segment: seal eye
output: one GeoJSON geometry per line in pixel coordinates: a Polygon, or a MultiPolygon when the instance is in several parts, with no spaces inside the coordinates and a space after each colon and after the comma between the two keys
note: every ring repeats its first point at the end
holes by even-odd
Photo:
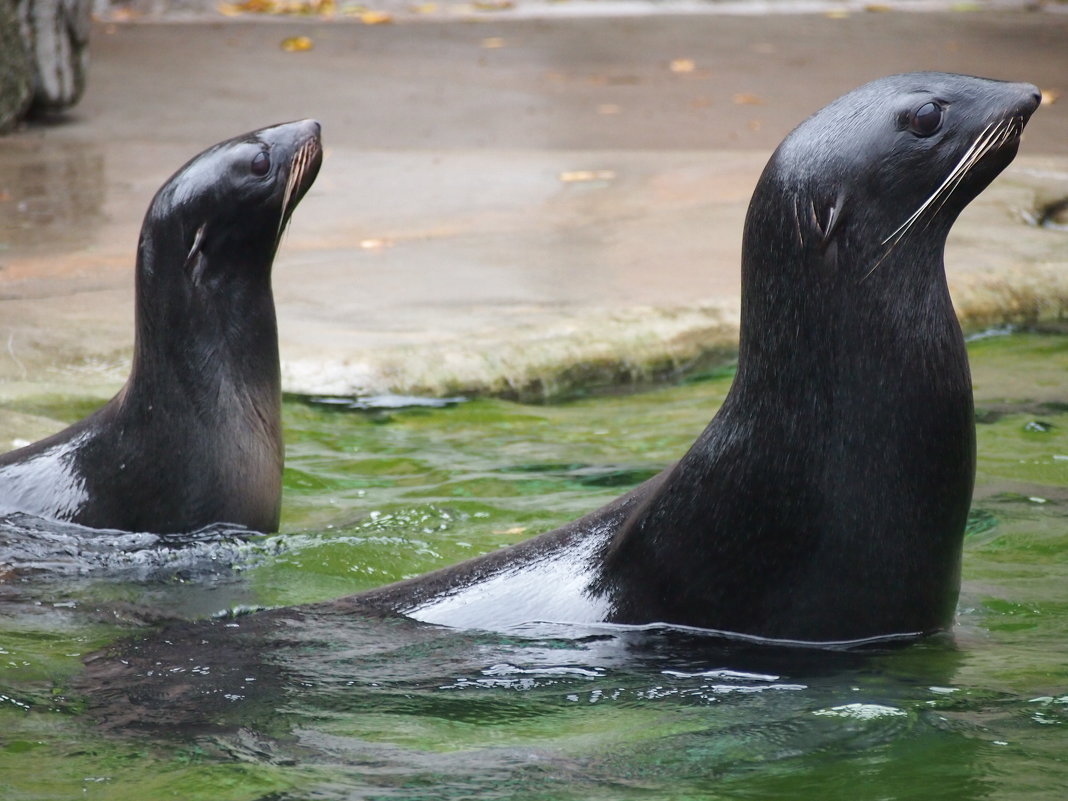
{"type": "Polygon", "coordinates": [[[927,102],[911,113],[909,117],[909,128],[914,134],[925,137],[934,134],[941,126],[943,115],[943,108],[936,102],[927,102]]]}
{"type": "Polygon", "coordinates": [[[271,163],[269,154],[265,151],[261,151],[253,158],[250,165],[250,169],[253,175],[261,177],[265,175],[269,172],[271,163]]]}

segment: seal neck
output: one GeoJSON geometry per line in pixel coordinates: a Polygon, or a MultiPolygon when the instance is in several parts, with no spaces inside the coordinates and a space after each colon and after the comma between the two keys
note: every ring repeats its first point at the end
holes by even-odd
{"type": "Polygon", "coordinates": [[[914,384],[925,391],[970,392],[966,352],[946,282],[942,255],[949,223],[934,228],[888,251],[868,234],[862,237],[846,225],[828,245],[800,241],[795,233],[759,218],[748,220],[743,248],[741,317],[738,373],[730,394],[735,402],[760,405],[763,398],[789,399],[823,406],[851,392],[862,398],[873,394],[871,387],[893,384],[897,394],[914,384]]]}
{"type": "Polygon", "coordinates": [[[279,404],[280,386],[276,318],[270,282],[270,269],[273,245],[269,254],[213,254],[198,283],[192,280],[184,264],[175,264],[168,254],[180,251],[155,242],[142,242],[137,267],[134,358],[129,384],[140,396],[153,397],[164,403],[172,402],[175,394],[193,403],[217,402],[224,392],[273,408],[279,404]]]}

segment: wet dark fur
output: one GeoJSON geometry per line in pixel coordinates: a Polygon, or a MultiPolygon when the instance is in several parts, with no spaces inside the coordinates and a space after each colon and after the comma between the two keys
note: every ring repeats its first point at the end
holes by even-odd
{"type": "MultiPolygon", "coordinates": [[[[600,602],[602,620],[625,623],[668,622],[783,639],[829,642],[951,627],[959,585],[961,550],[975,470],[973,407],[966,351],[947,288],[942,258],[946,237],[959,212],[1015,157],[1018,133],[1039,102],[1035,87],[943,74],[919,73],[883,78],[845,95],[797,127],[770,158],[749,206],[743,245],[741,335],[738,374],[723,407],[679,463],[614,503],[556,532],[452,568],[345,600],[344,605],[389,607],[420,616],[420,608],[437,598],[455,597],[502,574],[517,583],[548,556],[566,554],[588,537],[603,540],[581,569],[590,579],[574,605],[576,619],[600,602]],[[893,232],[935,192],[987,126],[1005,121],[999,140],[913,227],[896,239],[893,232]],[[920,136],[908,129],[908,114],[932,99],[944,103],[943,125],[935,135],[920,136]]],[[[461,624],[496,628],[499,616],[490,610],[481,621],[464,618],[461,624]]],[[[528,608],[525,619],[543,619],[538,608],[528,608]]]]}
{"type": "Polygon", "coordinates": [[[0,457],[0,512],[22,511],[93,527],[162,533],[190,531],[218,521],[274,532],[279,520],[283,451],[280,423],[280,382],[276,321],[269,277],[280,234],[292,211],[315,178],[321,158],[318,122],[305,121],[259,130],[216,145],[187,163],[155,195],[142,226],[136,269],[136,331],[132,372],[122,391],[99,411],[53,436],[0,457]],[[259,176],[250,168],[253,158],[263,150],[270,153],[270,170],[259,176]]]}

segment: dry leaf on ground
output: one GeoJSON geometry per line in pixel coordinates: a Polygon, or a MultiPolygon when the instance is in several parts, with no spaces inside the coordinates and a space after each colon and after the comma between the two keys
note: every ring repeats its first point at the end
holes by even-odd
{"type": "Polygon", "coordinates": [[[283,50],[287,52],[301,52],[313,49],[313,41],[308,36],[296,36],[294,37],[289,37],[283,40],[280,45],[283,50]]]}

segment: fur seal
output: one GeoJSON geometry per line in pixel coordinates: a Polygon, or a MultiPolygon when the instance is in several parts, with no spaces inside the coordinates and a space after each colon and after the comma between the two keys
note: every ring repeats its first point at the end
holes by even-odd
{"type": "Polygon", "coordinates": [[[0,457],[0,513],[23,512],[91,527],[160,533],[188,532],[212,523],[229,523],[267,532],[278,529],[283,458],[280,417],[281,392],[276,320],[271,287],[271,267],[282,233],[292,213],[317,176],[322,156],[319,122],[306,120],[265,128],[217,144],[189,161],[162,186],[150,204],[141,229],[136,268],[135,341],[131,374],[121,391],[97,412],[50,437],[0,457]]]}
{"type": "Polygon", "coordinates": [[[737,373],[727,399],[704,432],[678,463],[616,501],[566,527],[456,566],[342,600],[342,606],[392,609],[420,620],[458,627],[504,629],[532,621],[686,625],[778,641],[828,643],[923,634],[951,627],[959,589],[961,553],[975,470],[973,403],[966,349],[949,295],[942,259],[946,238],[958,214],[1014,159],[1023,127],[1041,100],[1035,86],[940,73],[912,73],[878,79],[837,99],[795,128],[773,154],[757,185],[748,210],[743,239],[741,330],[737,373]]]}

